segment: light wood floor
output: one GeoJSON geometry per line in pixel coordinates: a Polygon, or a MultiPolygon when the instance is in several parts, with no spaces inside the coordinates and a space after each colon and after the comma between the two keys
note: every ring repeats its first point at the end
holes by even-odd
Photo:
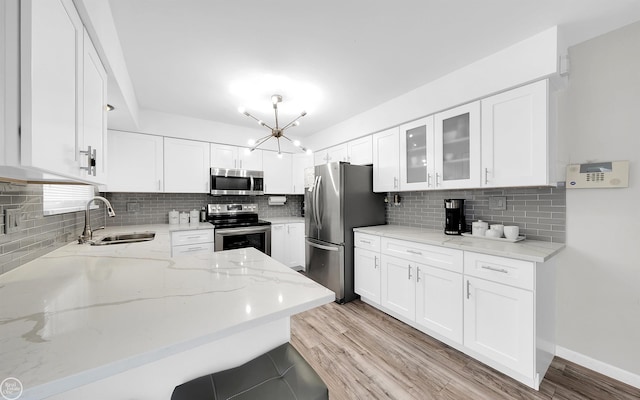
{"type": "Polygon", "coordinates": [[[294,316],[291,321],[292,343],[295,347],[318,373],[329,388],[331,400],[378,399],[554,399],[560,400],[589,399],[640,399],[640,390],[614,380],[557,357],[547,373],[539,391],[533,390],[358,300],[344,305],[332,303],[294,316]]]}

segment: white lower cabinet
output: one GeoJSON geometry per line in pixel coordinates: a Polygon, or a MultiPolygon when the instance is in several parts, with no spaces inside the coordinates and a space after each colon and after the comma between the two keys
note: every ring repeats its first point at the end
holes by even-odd
{"type": "Polygon", "coordinates": [[[364,301],[531,387],[537,389],[555,354],[555,263],[551,260],[539,263],[385,237],[355,231],[355,290],[364,301]]]}
{"type": "Polygon", "coordinates": [[[214,252],[214,229],[195,229],[191,230],[187,230],[173,231],[170,233],[172,258],[174,256],[189,254],[212,253],[214,252]]]}
{"type": "Polygon", "coordinates": [[[304,270],[305,260],[304,223],[293,223],[271,224],[271,257],[293,269],[300,270],[304,270]]]}
{"type": "Polygon", "coordinates": [[[354,291],[362,297],[376,304],[380,304],[381,296],[381,288],[380,253],[370,250],[356,247],[354,250],[354,291]]]}
{"type": "Polygon", "coordinates": [[[416,323],[427,329],[450,339],[458,343],[462,343],[463,337],[463,299],[460,294],[463,282],[462,274],[427,266],[418,266],[416,273],[416,323]]]}
{"type": "Polygon", "coordinates": [[[466,347],[525,376],[531,376],[533,371],[534,348],[533,343],[533,293],[529,291],[472,277],[465,277],[467,289],[464,311],[465,328],[464,337],[464,343],[466,347]]]}
{"type": "Polygon", "coordinates": [[[415,275],[415,267],[411,265],[410,261],[382,254],[381,259],[381,305],[391,311],[411,320],[415,319],[415,281],[412,276],[412,268],[415,275]]]}

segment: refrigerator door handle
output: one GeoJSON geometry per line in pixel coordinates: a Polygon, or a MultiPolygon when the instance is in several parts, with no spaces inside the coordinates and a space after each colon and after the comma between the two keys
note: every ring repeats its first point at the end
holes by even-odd
{"type": "Polygon", "coordinates": [[[331,251],[339,251],[340,249],[339,247],[333,246],[329,246],[323,245],[307,240],[306,243],[310,246],[324,250],[331,251]]]}
{"type": "Polygon", "coordinates": [[[322,229],[321,218],[319,206],[320,198],[320,194],[321,176],[318,176],[316,182],[316,187],[314,193],[314,210],[316,222],[318,229],[322,229]]]}

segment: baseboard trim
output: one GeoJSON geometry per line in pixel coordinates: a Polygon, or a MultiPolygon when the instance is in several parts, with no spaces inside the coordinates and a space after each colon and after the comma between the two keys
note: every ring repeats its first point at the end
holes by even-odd
{"type": "Polygon", "coordinates": [[[640,389],[640,375],[635,374],[630,372],[595,359],[589,357],[574,351],[560,346],[556,346],[556,356],[560,357],[577,364],[632,386],[640,389]]]}

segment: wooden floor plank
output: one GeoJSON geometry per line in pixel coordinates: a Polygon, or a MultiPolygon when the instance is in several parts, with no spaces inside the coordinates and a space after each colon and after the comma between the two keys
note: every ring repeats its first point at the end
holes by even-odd
{"type": "Polygon", "coordinates": [[[640,389],[634,388],[559,358],[555,358],[538,392],[360,301],[356,300],[344,305],[333,303],[293,316],[291,321],[292,343],[326,383],[329,388],[331,400],[375,399],[420,400],[500,399],[561,400],[640,399],[640,389]]]}

